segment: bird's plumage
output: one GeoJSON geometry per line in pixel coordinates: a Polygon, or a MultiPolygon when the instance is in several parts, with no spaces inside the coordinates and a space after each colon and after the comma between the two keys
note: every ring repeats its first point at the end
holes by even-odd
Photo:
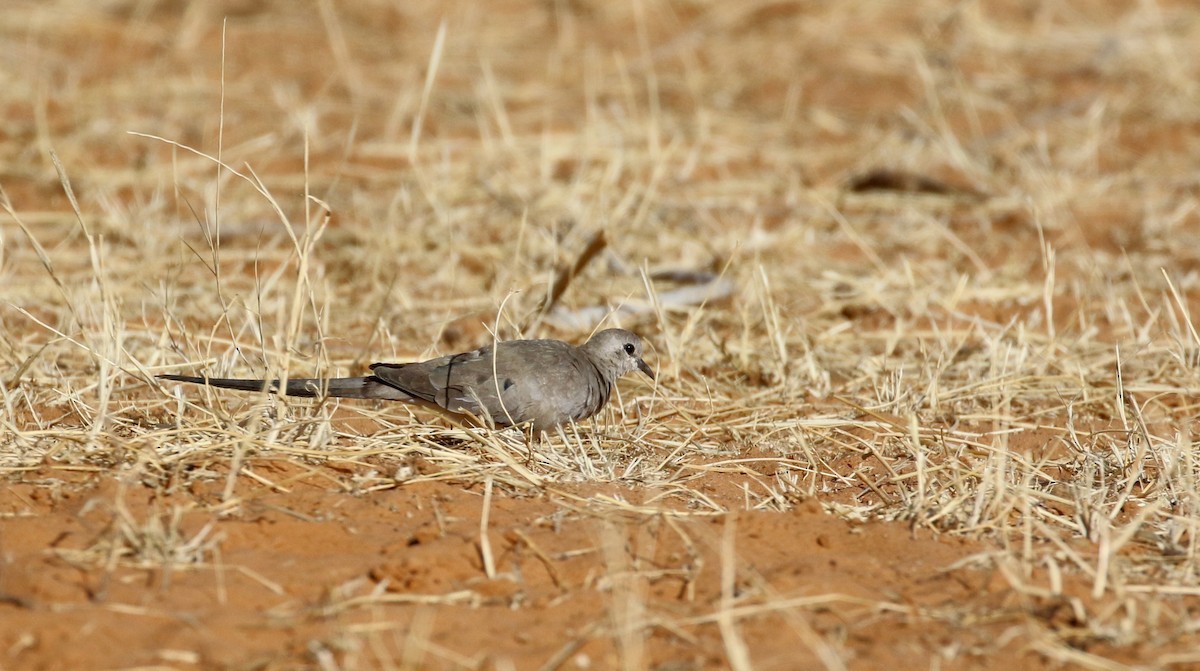
{"type": "MultiPolygon", "coordinates": [[[[323,379],[292,379],[286,383],[286,395],[300,397],[334,397],[397,400],[431,406],[454,414],[471,416],[498,426],[529,425],[540,431],[596,415],[608,401],[618,378],[637,369],[654,378],[653,370],[644,362],[641,338],[624,329],[609,329],[595,334],[588,342],[579,347],[557,340],[519,340],[493,343],[472,351],[411,363],[373,363],[370,376],[323,379]]],[[[278,381],[174,375],[159,375],[162,379],[248,391],[278,391],[278,381]]]]}

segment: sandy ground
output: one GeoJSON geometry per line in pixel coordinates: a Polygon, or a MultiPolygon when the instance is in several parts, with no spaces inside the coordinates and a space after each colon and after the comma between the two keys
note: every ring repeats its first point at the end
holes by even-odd
{"type": "MultiPolygon", "coordinates": [[[[172,502],[128,492],[85,490],[40,503],[36,485],[13,486],[4,503],[29,515],[6,525],[6,548],[15,558],[4,571],[8,609],[4,644],[25,664],[38,668],[174,666],[284,668],[324,658],[423,667],[596,667],[701,668],[724,665],[728,651],[720,633],[724,599],[735,599],[742,612],[732,615],[757,669],[821,667],[821,654],[837,658],[848,650],[861,668],[904,667],[944,651],[986,668],[1043,667],[1037,657],[1021,651],[1023,622],[1035,610],[1053,618],[1059,604],[1011,595],[1005,582],[984,571],[952,566],[987,549],[967,540],[931,538],[895,524],[845,522],[825,513],[814,500],[786,514],[753,512],[673,522],[668,516],[592,514],[579,502],[606,495],[640,505],[644,494],[631,487],[576,486],[538,496],[493,498],[487,532],[496,572],[489,578],[481,561],[481,491],[456,484],[424,483],[363,496],[330,491],[321,473],[284,464],[264,464],[258,473],[291,482],[285,493],[259,487],[237,519],[214,522],[210,513],[187,513],[175,524],[188,540],[205,530],[219,538],[220,559],[200,570],[96,570],[41,556],[47,547],[66,553],[92,546],[112,513],[89,502],[123,500],[135,518],[172,502]],[[731,561],[741,566],[732,584],[722,584],[722,570],[731,561]],[[987,622],[972,622],[977,600],[986,603],[987,622]],[[620,633],[629,622],[644,622],[635,632],[620,633]]],[[[181,498],[190,502],[219,501],[219,492],[198,487],[181,498]]]]}
{"type": "Polygon", "coordinates": [[[1194,457],[1200,341],[1191,319],[1200,290],[1200,9],[1183,2],[448,2],[12,0],[0,16],[0,189],[0,669],[1051,669],[1200,668],[1200,578],[1196,572],[1200,462],[1194,457]],[[659,381],[627,379],[605,414],[558,437],[467,430],[403,405],[304,401],[155,384],[164,371],[247,376],[361,374],[370,361],[405,361],[521,335],[583,340],[599,320],[637,330],[649,341],[659,381]]]}

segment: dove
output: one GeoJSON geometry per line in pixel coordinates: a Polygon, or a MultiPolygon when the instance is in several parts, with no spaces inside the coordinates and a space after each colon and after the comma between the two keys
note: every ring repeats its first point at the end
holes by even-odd
{"type": "MultiPolygon", "coordinates": [[[[501,341],[467,352],[411,363],[375,363],[370,366],[372,374],[364,377],[289,379],[286,384],[286,395],[296,397],[329,397],[395,400],[431,407],[457,415],[471,417],[498,427],[527,425],[540,432],[596,415],[607,403],[618,378],[637,369],[653,380],[656,374],[644,360],[642,339],[630,331],[615,328],[599,331],[580,347],[552,339],[501,341]]],[[[279,380],[218,378],[165,374],[158,379],[239,390],[279,392],[279,380]]]]}

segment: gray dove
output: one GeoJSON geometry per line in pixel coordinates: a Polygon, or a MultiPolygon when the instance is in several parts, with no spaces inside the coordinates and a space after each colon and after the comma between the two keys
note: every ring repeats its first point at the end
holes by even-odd
{"type": "MultiPolygon", "coordinates": [[[[536,431],[546,431],[566,423],[583,420],[598,413],[608,401],[618,378],[637,369],[654,379],[654,371],[644,362],[641,338],[623,328],[600,331],[579,347],[555,339],[500,341],[472,351],[411,363],[375,363],[370,366],[372,374],[364,377],[288,379],[285,394],[295,397],[333,397],[396,400],[434,407],[457,415],[468,415],[496,426],[529,425],[536,431]]],[[[248,391],[279,391],[279,380],[214,378],[170,374],[156,376],[161,379],[248,391]]]]}

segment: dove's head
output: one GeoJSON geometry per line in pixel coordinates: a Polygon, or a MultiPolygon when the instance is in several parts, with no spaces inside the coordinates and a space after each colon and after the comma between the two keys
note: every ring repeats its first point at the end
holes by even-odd
{"type": "Polygon", "coordinates": [[[605,371],[611,371],[614,379],[638,369],[653,380],[656,375],[643,359],[643,345],[641,339],[634,333],[621,329],[614,328],[598,332],[583,346],[589,357],[605,371]]]}

